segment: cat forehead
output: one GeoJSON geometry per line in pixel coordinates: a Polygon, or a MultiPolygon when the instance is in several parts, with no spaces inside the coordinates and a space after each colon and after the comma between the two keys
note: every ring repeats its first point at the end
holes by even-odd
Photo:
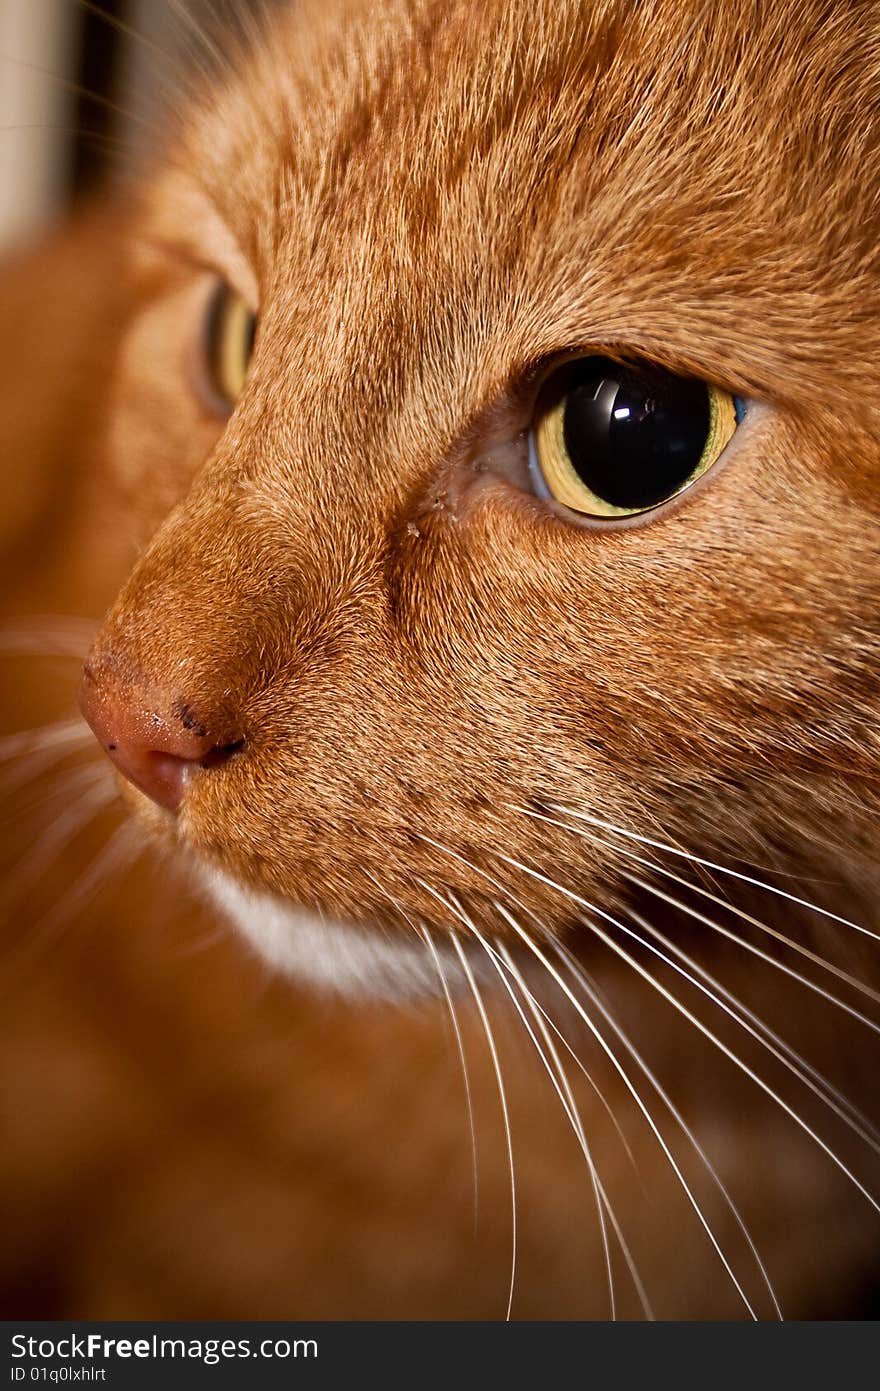
{"type": "Polygon", "coordinates": [[[645,216],[650,195],[677,199],[682,213],[714,196],[717,211],[754,191],[795,193],[799,163],[819,184],[811,189],[813,218],[832,218],[835,210],[817,205],[822,182],[864,184],[866,170],[853,167],[856,150],[877,157],[869,136],[877,134],[876,106],[867,99],[880,93],[880,62],[875,39],[880,6],[841,0],[831,7],[822,0],[641,0],[489,0],[478,7],[462,0],[303,0],[276,5],[271,26],[251,54],[233,52],[222,82],[192,114],[190,147],[205,185],[232,219],[239,208],[266,224],[267,209],[275,211],[274,235],[282,236],[292,211],[340,214],[339,200],[355,189],[376,199],[391,192],[424,195],[472,184],[536,200],[564,186],[571,212],[611,194],[618,217],[635,205],[645,216]]]}
{"type": "Polygon", "coordinates": [[[404,295],[409,319],[434,323],[437,295],[493,320],[509,340],[520,332],[525,356],[535,358],[591,336],[649,349],[670,341],[679,365],[706,372],[700,345],[732,382],[773,392],[792,375],[787,343],[818,337],[862,363],[879,314],[876,261],[880,66],[866,46],[873,5],[820,3],[652,0],[641,3],[528,0],[480,5],[416,0],[316,4],[279,5],[264,37],[188,115],[178,160],[209,200],[266,295],[273,282],[308,306],[331,299],[366,317],[404,295]],[[753,315],[761,314],[762,344],[754,347],[753,315]],[[840,303],[852,309],[849,341],[840,303]],[[681,340],[684,308],[689,341],[681,340]]]}

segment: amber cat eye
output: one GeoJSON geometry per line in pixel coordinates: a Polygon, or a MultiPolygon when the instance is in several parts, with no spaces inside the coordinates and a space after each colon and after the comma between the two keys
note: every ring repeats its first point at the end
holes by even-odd
{"type": "Polygon", "coordinates": [[[231,410],[240,395],[244,385],[256,335],[257,318],[242,296],[225,281],[219,284],[211,299],[206,317],[204,335],[204,355],[208,384],[217,404],[225,411],[231,410]]]}
{"type": "Polygon", "coordinates": [[[698,379],[684,377],[652,364],[624,365],[602,356],[587,356],[566,364],[550,376],[539,396],[529,442],[531,479],[537,493],[583,515],[611,519],[636,515],[656,507],[690,487],[723,453],[744,413],[743,403],[725,390],[698,379]]]}

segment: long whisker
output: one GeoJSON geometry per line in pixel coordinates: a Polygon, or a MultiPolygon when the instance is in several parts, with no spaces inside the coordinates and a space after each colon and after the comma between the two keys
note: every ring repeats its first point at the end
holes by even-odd
{"type": "MultiPolygon", "coordinates": [[[[474,926],[472,931],[486,952],[515,1008],[560,1100],[561,1104],[585,1158],[595,1199],[606,1270],[612,1321],[616,1319],[616,1302],[612,1261],[605,1218],[605,1208],[610,1206],[604,1188],[601,1184],[583,1128],[583,1124],[566,1076],[551,1041],[549,1050],[554,1059],[556,1070],[551,1066],[521,1005],[501,966],[499,956],[474,926]]],[[[531,994],[523,981],[521,987],[527,1002],[531,994]]]]}
{"type": "MultiPolygon", "coordinates": [[[[874,1210],[880,1213],[880,1204],[830,1147],[787,1102],[693,1014],[618,943],[590,920],[589,927],[611,950],[629,965],[690,1022],[781,1108],[818,1146],[862,1194],[874,1210]]],[[[500,852],[493,851],[500,859],[555,890],[588,912],[596,914],[624,932],[626,928],[603,910],[547,877],[500,852]]]]}
{"type": "Polygon", "coordinates": [[[456,1042],[464,1086],[471,1144],[472,1176],[475,1228],[478,1220],[478,1157],[476,1131],[469,1073],[463,1039],[449,984],[438,952],[428,929],[422,924],[422,934],[434,963],[446,1003],[456,1042]]]}
{"type": "Polygon", "coordinates": [[[470,964],[456,933],[451,930],[450,937],[474,998],[490,1051],[500,1100],[506,1139],[510,1181],[512,1238],[511,1243],[511,1270],[506,1315],[507,1322],[511,1317],[515,1285],[517,1250],[517,1210],[514,1156],[507,1100],[499,1057],[493,1033],[483,999],[470,964]]]}
{"type": "Polygon", "coordinates": [[[79,97],[102,110],[108,111],[134,123],[149,128],[151,123],[133,111],[122,107],[110,99],[79,84],[52,70],[0,49],[0,64],[7,64],[26,71],[52,82],[58,89],[79,97]]]}
{"type": "Polygon", "coordinates": [[[759,879],[663,842],[630,831],[603,820],[558,804],[550,804],[557,812],[654,848],[686,859],[693,863],[749,884],[841,924],[876,941],[880,941],[880,934],[807,900],[759,879]]]}
{"type": "MultiPolygon", "coordinates": [[[[777,1313],[781,1317],[779,1305],[763,1263],[745,1224],[728,1191],[702,1148],[658,1080],[638,1054],[637,1059],[651,1082],[691,1143],[718,1188],[744,1235],[759,1267],[777,1313]]],[[[663,1140],[637,1094],[633,1093],[637,1103],[664,1151],[710,1238],[737,1290],[753,1317],[754,1313],[731,1269],[675,1163],[667,1151],[663,1140]]],[[[509,894],[509,890],[496,878],[459,853],[431,838],[423,836],[419,837],[468,867],[497,888],[509,894]]],[[[539,1009],[581,1070],[592,1081],[582,1063],[566,1039],[538,1003],[539,1009]]],[[[591,1029],[624,1079],[627,1088],[633,1092],[629,1080],[621,1070],[617,1060],[607,1048],[605,1042],[597,1032],[591,1029]]],[[[500,903],[496,902],[496,909],[513,924],[513,918],[500,903]]],[[[531,910],[514,897],[514,901],[519,903],[526,913],[538,922],[531,910]]],[[[574,1002],[579,1014],[583,1017],[583,1010],[574,1002]]],[[[516,925],[518,932],[523,930],[516,925]]],[[[561,950],[555,942],[556,949],[561,950]]]]}
{"type": "MultiPolygon", "coordinates": [[[[650,933],[663,942],[679,959],[683,960],[716,990],[726,996],[766,1036],[759,1040],[776,1058],[781,1056],[773,1044],[787,1054],[790,1061],[780,1058],[784,1065],[837,1114],[872,1148],[876,1149],[880,1136],[870,1121],[817,1070],[813,1067],[761,1020],[748,1011],[742,1002],[728,991],[696,962],[631,909],[631,916],[650,933]],[[811,1074],[813,1082],[805,1074],[811,1074]]],[[[880,1034],[880,1026],[832,994],[675,897],[668,895],[649,882],[626,872],[625,878],[665,902],[674,906],[815,992],[874,1031],[880,1034]]],[[[540,817],[552,824],[585,836],[591,843],[628,856],[714,901],[798,950],[797,944],[696,885],[687,882],[651,862],[609,845],[606,841],[553,819],[540,817]]],[[[872,996],[879,999],[874,992],[821,958],[807,952],[810,957],[872,996]]],[[[625,927],[621,929],[653,950],[644,940],[625,927]]],[[[732,1015],[747,1032],[754,1034],[736,1015],[732,1015]]],[[[722,1008],[727,1008],[709,992],[705,992],[722,1008]]],[[[667,962],[688,979],[687,973],[667,962]]]]}
{"type": "MultiPolygon", "coordinates": [[[[537,1000],[537,1006],[549,1026],[596,1094],[608,1116],[634,1169],[638,1175],[638,1167],[630,1145],[613,1110],[592,1075],[555,1022],[537,1000]]],[[[504,884],[498,879],[466,857],[442,843],[424,835],[419,835],[420,839],[460,862],[484,879],[495,889],[504,894],[536,924],[541,931],[546,931],[535,913],[504,884]]]]}
{"type": "Polygon", "coordinates": [[[0,653],[9,655],[62,656],[82,661],[91,646],[97,627],[93,620],[69,616],[48,614],[31,616],[25,620],[13,621],[0,626],[0,653]]]}
{"type": "Polygon", "coordinates": [[[172,54],[139,31],[115,16],[104,10],[92,0],[76,0],[80,7],[84,10],[94,14],[106,24],[147,49],[170,64],[173,60],[172,54]]]}
{"type": "MultiPolygon", "coordinates": [[[[109,135],[77,125],[73,125],[48,122],[16,122],[0,125],[0,131],[8,134],[29,131],[38,131],[82,139],[105,154],[108,158],[113,157],[131,156],[131,146],[120,137],[109,135]]],[[[21,652],[17,652],[16,656],[31,653],[44,656],[53,655],[76,655],[71,653],[39,653],[30,645],[21,652]]],[[[5,651],[17,651],[13,648],[5,651]]]]}
{"type": "MultiPolygon", "coordinates": [[[[595,1093],[609,1118],[634,1170],[638,1177],[638,1167],[630,1145],[611,1106],[589,1070],[555,1022],[537,1000],[536,1005],[551,1030],[556,1036],[595,1093]]],[[[458,852],[427,836],[419,835],[420,839],[460,862],[484,879],[495,889],[503,893],[534,922],[541,931],[545,930],[540,920],[531,909],[498,879],[458,852]]]]}
{"type": "Polygon", "coordinates": [[[27,788],[32,798],[45,788],[47,775],[73,752],[84,746],[77,741],[63,746],[39,750],[14,760],[0,775],[0,792],[16,820],[22,809],[22,789],[27,788]],[[12,793],[19,794],[13,799],[12,793]]]}
{"type": "MultiPolygon", "coordinates": [[[[811,1065],[789,1044],[749,1009],[735,993],[727,989],[708,971],[637,912],[630,910],[630,916],[641,928],[663,944],[675,956],[686,963],[711,989],[704,992],[721,1008],[783,1063],[800,1081],[816,1094],[872,1148],[880,1154],[880,1133],[852,1102],[836,1089],[822,1073],[811,1065]],[[717,997],[722,997],[745,1017],[741,1019],[717,997]],[[746,1025],[746,1018],[753,1027],[746,1025]]],[[[699,989],[703,988],[684,971],[679,972],[699,989]]],[[[651,946],[636,934],[631,934],[650,950],[651,946]]],[[[657,954],[675,969],[679,969],[661,953],[657,954]]]]}
{"type": "MultiPolygon", "coordinates": [[[[557,1071],[568,1098],[567,1103],[554,1073],[547,1063],[546,1055],[541,1048],[503,971],[498,956],[454,895],[450,894],[450,903],[459,919],[477,939],[492,963],[513,1003],[562,1102],[566,1114],[581,1144],[590,1174],[596,1200],[608,1279],[612,1320],[616,1317],[613,1272],[602,1203],[608,1204],[586,1141],[578,1110],[566,1076],[549,1036],[547,1041],[557,1066],[557,1071]]],[[[535,1005],[534,997],[520,976],[519,984],[531,1008],[535,1005]]],[[[621,1235],[622,1249],[627,1249],[621,1235]]]]}
{"type": "Polygon", "coordinates": [[[145,848],[132,821],[124,821],[111,834],[104,846],[66,893],[63,899],[51,909],[35,927],[27,939],[27,949],[36,956],[50,944],[57,930],[70,920],[75,913],[84,906],[113,875],[129,867],[141,856],[145,848]]]}
{"type": "MultiPolygon", "coordinates": [[[[58,807],[65,815],[74,799],[93,787],[104,785],[109,790],[113,777],[103,760],[93,759],[55,771],[43,767],[37,775],[30,766],[32,759],[28,758],[15,770],[27,776],[14,779],[9,771],[0,781],[0,788],[6,793],[11,785],[16,791],[15,797],[5,797],[0,816],[0,826],[12,828],[20,824],[22,818],[34,812],[40,813],[43,827],[51,826],[59,814],[58,807]]],[[[66,755],[62,753],[42,761],[56,764],[66,755]]],[[[8,889],[8,878],[4,886],[8,889]]]]}
{"type": "Polygon", "coordinates": [[[212,930],[204,933],[192,941],[176,948],[173,955],[173,959],[183,961],[208,952],[220,944],[234,938],[234,929],[231,924],[221,917],[219,921],[219,925],[212,930]]]}
{"type": "Polygon", "coordinates": [[[80,717],[11,734],[0,739],[0,762],[8,761],[27,753],[39,752],[45,749],[66,748],[74,745],[87,743],[94,737],[85,723],[80,717]]]}
{"type": "MultiPolygon", "coordinates": [[[[144,846],[132,822],[124,821],[110,835],[102,848],[64,895],[62,899],[51,907],[31,928],[28,934],[10,954],[11,962],[25,968],[38,964],[47,948],[79,909],[100,890],[111,877],[130,866],[143,852],[144,846]]],[[[12,989],[22,990],[23,982],[21,971],[16,970],[12,989]]]]}
{"type": "Polygon", "coordinates": [[[641,1185],[641,1180],[637,1163],[630,1144],[608,1100],[590,1072],[565,1035],[537,998],[532,995],[534,1006],[542,1016],[545,1024],[556,1037],[568,1054],[591,1088],[605,1112],[626,1154],[641,1185]]]}
{"type": "Polygon", "coordinates": [[[757,1320],[757,1315],[690,1186],[646,1104],[623,1066],[603,1035],[561,975],[537,944],[502,904],[496,902],[496,908],[543,966],[574,1007],[609,1059],[644,1117],[662,1150],[691,1206],[751,1318],[757,1320]]]}
{"type": "Polygon", "coordinates": [[[741,1231],[751,1251],[769,1294],[778,1318],[783,1319],[782,1311],[762,1258],[743,1218],[716,1169],[679,1110],[642,1055],[591,986],[588,978],[570,951],[561,944],[553,942],[554,947],[584,990],[593,1005],[597,1008],[647,1077],[678,1123],[713,1180],[741,1231]]]}
{"type": "Polygon", "coordinates": [[[221,71],[228,66],[227,58],[210,33],[206,24],[200,24],[196,18],[181,0],[166,0],[168,5],[188,31],[197,45],[196,54],[200,52],[209,56],[221,71]]]}
{"type": "MultiPolygon", "coordinates": [[[[852,1128],[870,1147],[876,1150],[880,1136],[868,1119],[823,1076],[762,1021],[752,1014],[738,998],[726,989],[700,965],[631,909],[630,916],[653,936],[662,941],[679,959],[683,960],[718,992],[722,994],[740,1010],[765,1037],[759,1038],[760,1042],[852,1128]],[[779,1055],[777,1047],[787,1054],[789,1061],[779,1055]],[[813,1083],[805,1074],[812,1075],[813,1083]],[[828,1098],[833,1097],[838,1105],[828,1098]]],[[[668,895],[638,876],[626,873],[625,878],[669,904],[679,909],[809,988],[831,1003],[857,1019],[875,1032],[880,1033],[880,1026],[824,989],[673,896],[668,895]]],[[[606,841],[552,818],[539,818],[587,838],[591,843],[632,858],[740,915],[797,950],[796,944],[703,889],[682,879],[652,862],[611,845],[606,841]]],[[[750,1028],[710,992],[705,991],[714,1002],[731,1014],[746,1031],[756,1037],[754,1029],[750,1028]]],[[[836,973],[838,968],[811,953],[806,954],[836,973]]],[[[640,937],[624,927],[626,931],[650,950],[655,950],[640,937]]],[[[859,988],[860,983],[840,972],[846,979],[859,988]]],[[[687,979],[691,980],[687,973],[667,961],[687,979]]],[[[865,992],[874,996],[874,992],[863,986],[865,992]]],[[[662,953],[656,953],[666,960],[662,953]]]]}
{"type": "Polygon", "coordinates": [[[86,826],[105,807],[109,806],[117,795],[115,780],[108,786],[107,776],[109,769],[99,765],[76,770],[69,775],[70,789],[85,784],[85,789],[80,794],[77,802],[54,820],[35,845],[28,856],[7,879],[4,888],[4,900],[7,906],[15,901],[50,855],[56,854],[86,826]]]}
{"type": "MultiPolygon", "coordinates": [[[[507,968],[516,981],[545,1041],[578,1123],[579,1138],[586,1142],[580,1117],[568,1078],[548,1031],[548,1026],[568,1048],[567,1042],[548,1014],[528,987],[505,944],[498,939],[495,945],[507,968]]],[[[644,1313],[649,1320],[654,1321],[655,1315],[629,1247],[597,1172],[596,1177],[605,1207],[613,1227],[644,1313]]],[[[602,1103],[608,1109],[605,1098],[581,1062],[569,1047],[569,1051],[602,1103]]],[[[611,1112],[611,1118],[618,1133],[623,1138],[619,1125],[611,1112]]],[[[622,1140],[634,1166],[635,1162],[628,1145],[622,1140]]]]}
{"type": "MultiPolygon", "coordinates": [[[[681,910],[721,935],[809,989],[875,1032],[880,1032],[880,1025],[801,973],[786,965],[675,897],[664,893],[658,886],[631,874],[625,874],[628,879],[654,896],[681,910]]],[[[683,886],[707,897],[736,916],[763,931],[875,1002],[880,1003],[880,994],[832,962],[797,943],[740,909],[676,877],[683,886]]]]}
{"type": "MultiPolygon", "coordinates": [[[[621,855],[707,899],[781,943],[874,1001],[880,1004],[880,994],[830,961],[700,885],[687,881],[663,866],[560,820],[521,808],[522,813],[579,836],[592,845],[610,850],[614,855],[621,855]]],[[[759,957],[774,968],[796,980],[879,1033],[880,1027],[861,1013],[792,968],[763,952],[757,947],[675,898],[667,896],[655,885],[646,882],[633,874],[625,873],[627,879],[700,921],[745,950],[759,957]]]]}
{"type": "MultiPolygon", "coordinates": [[[[63,785],[65,776],[71,776],[74,769],[68,767],[60,777],[52,771],[73,751],[69,748],[53,748],[20,758],[0,776],[0,791],[6,804],[2,821],[16,821],[29,804],[42,803],[53,800],[53,792],[50,787],[63,785]]],[[[89,759],[95,767],[95,759],[89,759]]]]}
{"type": "MultiPolygon", "coordinates": [[[[698,921],[810,990],[875,1033],[880,1033],[880,1025],[806,976],[781,962],[686,903],[664,892],[660,888],[636,875],[625,873],[627,880],[698,921]]],[[[880,1003],[880,994],[829,962],[768,928],[772,935],[781,939],[784,943],[813,961],[868,997],[880,1003]]],[[[716,900],[721,907],[727,907],[738,916],[758,927],[765,927],[756,920],[720,900],[716,900]]],[[[684,884],[689,889],[696,886],[684,884]]]]}

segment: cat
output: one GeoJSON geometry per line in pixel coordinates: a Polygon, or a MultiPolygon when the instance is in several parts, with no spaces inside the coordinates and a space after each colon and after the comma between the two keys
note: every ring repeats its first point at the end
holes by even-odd
{"type": "MultiPolygon", "coordinates": [[[[11,1035],[50,1037],[84,1037],[66,1092],[73,1112],[39,1148],[87,1171],[79,1201],[100,1212],[108,1175],[138,1157],[103,1238],[76,1243],[41,1276],[46,1246],[25,1220],[8,1281],[14,1308],[92,1317],[771,1317],[870,1312],[880,1233],[877,1112],[878,559],[880,551],[879,7],[857,2],[439,3],[435,0],[320,4],[278,5],[188,97],[140,185],[90,215],[14,275],[10,295],[61,320],[10,349],[7,389],[35,406],[13,422],[10,451],[33,459],[15,496],[9,611],[99,611],[138,549],[82,668],[81,708],[121,779],[84,784],[99,811],[119,795],[127,812],[106,861],[122,881],[89,909],[100,941],[32,986],[11,1035]],[[132,867],[137,827],[158,850],[159,881],[132,867]],[[238,935],[182,963],[176,939],[196,945],[230,921],[238,935]],[[454,1067],[463,1062],[472,1144],[454,1067]],[[99,995],[95,1018],[70,1002],[99,995]],[[121,995],[141,1022],[118,1019],[121,995]]],[[[19,1118],[12,1193],[62,1193],[19,1118]]]]}

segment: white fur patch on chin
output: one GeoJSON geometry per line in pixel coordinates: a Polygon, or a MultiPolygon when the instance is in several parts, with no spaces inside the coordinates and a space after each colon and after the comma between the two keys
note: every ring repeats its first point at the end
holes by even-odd
{"type": "MultiPolygon", "coordinates": [[[[324,919],[279,897],[242,886],[224,873],[201,866],[200,876],[214,902],[220,907],[263,959],[281,972],[319,989],[345,995],[399,1000],[426,993],[436,994],[440,988],[436,966],[425,945],[394,939],[338,921],[324,919]]],[[[438,947],[444,970],[455,977],[452,955],[438,947]]]]}

